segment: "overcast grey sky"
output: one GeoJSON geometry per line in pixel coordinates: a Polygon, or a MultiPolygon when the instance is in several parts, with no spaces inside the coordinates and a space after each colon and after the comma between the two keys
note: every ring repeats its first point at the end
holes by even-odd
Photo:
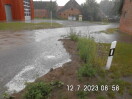
{"type": "MultiPolygon", "coordinates": [[[[69,0],[51,0],[53,1],[57,1],[57,4],[60,6],[64,6],[69,0]]],[[[81,4],[85,2],[87,0],[75,0],[80,4],[81,4]]],[[[95,0],[99,3],[101,0],[95,0]]],[[[35,1],[42,1],[40,0],[32,0],[35,1]]],[[[49,0],[41,0],[44,1],[51,1],[49,0]]]]}

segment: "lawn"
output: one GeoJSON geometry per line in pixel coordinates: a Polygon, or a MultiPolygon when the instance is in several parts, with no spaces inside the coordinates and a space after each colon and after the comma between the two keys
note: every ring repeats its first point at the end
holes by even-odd
{"type": "MultiPolygon", "coordinates": [[[[79,47],[77,47],[78,49],[80,58],[83,60],[84,64],[79,70],[78,72],[79,78],[79,80],[81,76],[81,80],[82,82],[84,77],[90,78],[89,77],[95,78],[97,82],[95,83],[98,85],[107,85],[109,86],[114,85],[119,86],[119,91],[115,92],[111,90],[110,90],[107,92],[105,92],[108,96],[111,99],[111,98],[115,99],[115,98],[119,93],[122,97],[127,90],[128,94],[131,94],[132,84],[132,83],[125,81],[122,78],[130,77],[131,80],[132,74],[132,44],[128,43],[126,43],[118,42],[117,45],[111,68],[108,71],[104,69],[106,65],[107,60],[110,48],[110,44],[102,43],[96,43],[96,46],[95,43],[91,38],[87,38],[77,37],[77,36],[74,32],[74,36],[73,34],[69,36],[71,40],[73,40],[78,43],[79,47]],[[91,60],[91,57],[93,61],[91,62],[86,60],[91,60]]],[[[90,80],[89,83],[91,83],[93,84],[90,80]]],[[[100,94],[102,94],[101,92],[100,94]]]]}
{"type": "Polygon", "coordinates": [[[103,31],[99,31],[107,34],[115,33],[119,32],[119,28],[110,28],[108,29],[103,31]]]}
{"type": "Polygon", "coordinates": [[[24,30],[28,30],[41,29],[53,28],[57,28],[62,27],[62,25],[57,23],[53,23],[51,27],[51,24],[49,23],[44,22],[46,23],[22,23],[14,22],[12,23],[0,23],[0,30],[4,30],[15,31],[24,30]]]}

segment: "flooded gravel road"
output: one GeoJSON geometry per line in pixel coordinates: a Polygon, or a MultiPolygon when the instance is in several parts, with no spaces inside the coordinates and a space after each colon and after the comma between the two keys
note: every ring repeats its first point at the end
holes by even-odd
{"type": "MultiPolygon", "coordinates": [[[[17,92],[21,90],[25,87],[24,84],[26,82],[33,82],[36,78],[40,77],[45,74],[52,68],[56,68],[60,66],[65,63],[70,61],[70,56],[66,51],[63,46],[61,41],[57,41],[62,38],[63,38],[64,35],[68,35],[70,28],[66,27],[68,28],[47,29],[43,30],[44,29],[39,30],[25,31],[17,33],[15,34],[23,34],[20,41],[15,38],[13,38],[14,42],[15,42],[19,41],[20,43],[19,44],[13,43],[12,46],[9,42],[10,47],[3,50],[0,50],[0,94],[2,95],[3,92],[7,90],[11,92],[17,91],[17,92]]],[[[95,37],[95,40],[99,42],[103,42],[110,43],[115,40],[119,41],[123,41],[127,42],[132,43],[132,36],[122,36],[118,34],[109,34],[101,33],[97,32],[100,31],[104,30],[108,28],[115,28],[119,26],[116,24],[111,24],[109,25],[101,25],[73,27],[74,30],[85,36],[85,35],[95,37]]],[[[11,42],[12,40],[10,36],[11,42]]],[[[7,39],[9,38],[4,38],[7,39]]]]}

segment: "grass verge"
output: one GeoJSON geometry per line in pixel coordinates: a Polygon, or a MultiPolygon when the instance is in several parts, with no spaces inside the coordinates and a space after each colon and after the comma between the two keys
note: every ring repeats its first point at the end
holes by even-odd
{"type": "Polygon", "coordinates": [[[53,23],[52,28],[50,23],[22,23],[14,22],[12,23],[0,23],[0,30],[4,30],[15,31],[24,30],[28,30],[41,29],[54,28],[62,27],[62,25],[57,23],[53,23]]]}
{"type": "Polygon", "coordinates": [[[24,99],[47,99],[50,95],[52,90],[56,89],[57,88],[61,88],[62,87],[64,83],[59,81],[52,81],[54,82],[47,83],[43,82],[39,82],[31,83],[27,84],[26,88],[24,89],[26,90],[23,96],[24,99]]]}
{"type": "Polygon", "coordinates": [[[99,31],[107,34],[109,34],[115,33],[119,32],[119,28],[110,28],[104,31],[99,31]]]}
{"type": "MultiPolygon", "coordinates": [[[[122,95],[127,91],[131,95],[130,89],[132,88],[132,83],[126,82],[128,81],[124,81],[120,78],[130,76],[132,76],[132,50],[132,45],[130,44],[118,42],[116,49],[115,55],[114,56],[112,65],[110,70],[108,71],[106,71],[103,69],[104,67],[106,64],[107,59],[110,47],[110,44],[100,43],[95,43],[93,39],[89,38],[81,37],[76,37],[75,32],[73,36],[73,33],[72,36],[69,36],[72,41],[73,39],[76,43],[77,41],[77,46],[79,55],[84,64],[84,65],[81,66],[78,71],[79,79],[83,77],[92,77],[96,79],[97,79],[98,82],[103,81],[105,81],[99,86],[103,85],[107,85],[109,86],[113,85],[117,85],[116,88],[119,86],[119,91],[116,92],[111,90],[114,90],[112,89],[105,93],[110,97],[108,98],[114,98],[116,97],[116,93],[118,93],[121,95],[122,95]],[[77,40],[72,38],[74,38],[74,37],[78,38],[77,40]],[[95,77],[99,76],[98,77],[98,78],[95,77]],[[103,65],[103,68],[102,67],[103,65]],[[96,75],[98,76],[95,76],[96,75]]],[[[116,29],[110,29],[107,31],[112,32],[117,31],[117,27],[116,29]]],[[[97,84],[99,85],[99,83],[97,84]]]]}

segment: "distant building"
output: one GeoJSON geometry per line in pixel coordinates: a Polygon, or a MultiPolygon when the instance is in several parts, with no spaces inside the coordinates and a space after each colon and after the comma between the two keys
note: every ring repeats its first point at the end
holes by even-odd
{"type": "Polygon", "coordinates": [[[57,8],[57,12],[58,11],[65,6],[58,6],[57,8]]]}
{"type": "Polygon", "coordinates": [[[35,17],[38,18],[46,18],[50,17],[50,13],[49,10],[51,9],[52,5],[55,6],[56,4],[56,2],[46,1],[34,1],[34,9],[35,17]]]}
{"type": "Polygon", "coordinates": [[[48,18],[49,17],[49,13],[50,13],[47,9],[46,7],[48,6],[50,2],[46,1],[34,1],[34,10],[35,18],[48,18]]]}
{"type": "Polygon", "coordinates": [[[122,9],[122,13],[120,21],[120,29],[122,32],[132,34],[132,0],[124,0],[124,4],[122,9]]]}
{"type": "Polygon", "coordinates": [[[58,11],[57,15],[58,15],[59,18],[72,20],[76,20],[79,16],[80,14],[81,16],[81,8],[79,4],[74,0],[70,0],[70,1],[66,3],[66,5],[59,10],[58,11]]]}
{"type": "Polygon", "coordinates": [[[0,0],[0,21],[19,21],[30,20],[34,18],[34,12],[33,1],[31,0],[0,0]]]}

